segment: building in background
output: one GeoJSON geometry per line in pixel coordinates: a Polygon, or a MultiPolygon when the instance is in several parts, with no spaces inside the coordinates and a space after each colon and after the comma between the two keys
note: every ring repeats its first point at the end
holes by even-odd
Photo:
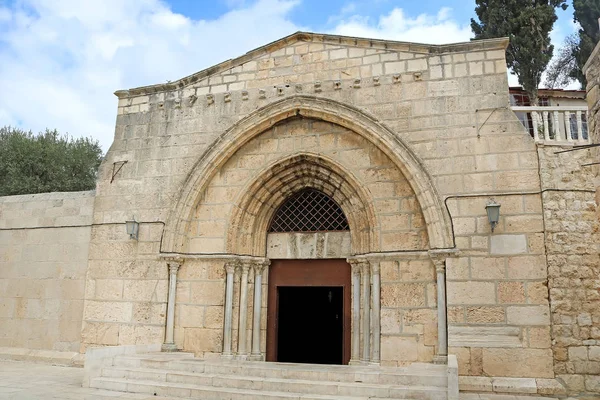
{"type": "Polygon", "coordinates": [[[585,142],[589,141],[587,118],[588,114],[585,90],[539,89],[538,106],[544,108],[532,108],[527,93],[520,87],[509,87],[510,103],[516,115],[533,138],[535,135],[533,118],[536,118],[535,125],[538,136],[543,139],[547,130],[549,140],[562,141],[585,142]],[[519,111],[513,107],[528,107],[519,111]],[[554,128],[558,128],[558,133],[554,128]]]}

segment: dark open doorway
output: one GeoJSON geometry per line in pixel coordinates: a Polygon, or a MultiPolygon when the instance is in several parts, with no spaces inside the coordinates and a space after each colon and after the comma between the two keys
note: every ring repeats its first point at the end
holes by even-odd
{"type": "Polygon", "coordinates": [[[268,282],[267,329],[267,342],[266,361],[339,364],[348,364],[350,359],[351,319],[351,266],[344,260],[336,259],[316,260],[271,260],[268,282]],[[328,301],[331,290],[331,302],[328,301]]]}
{"type": "Polygon", "coordinates": [[[328,287],[278,287],[278,321],[277,346],[278,362],[284,362],[326,364],[342,364],[344,351],[343,322],[343,309],[344,303],[342,287],[328,287]]]}

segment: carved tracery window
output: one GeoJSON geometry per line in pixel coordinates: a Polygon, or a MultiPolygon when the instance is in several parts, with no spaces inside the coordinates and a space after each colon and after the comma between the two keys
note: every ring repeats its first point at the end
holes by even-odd
{"type": "Polygon", "coordinates": [[[305,189],[289,197],[278,209],[272,219],[270,225],[268,232],[306,232],[329,231],[348,231],[349,227],[347,219],[339,205],[332,199],[322,192],[315,189],[305,189]]]}

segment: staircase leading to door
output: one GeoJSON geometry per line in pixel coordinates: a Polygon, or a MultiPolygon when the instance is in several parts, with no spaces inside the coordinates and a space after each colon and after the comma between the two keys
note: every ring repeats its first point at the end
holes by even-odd
{"type": "Polygon", "coordinates": [[[448,379],[446,366],[420,363],[401,368],[382,367],[276,363],[226,360],[204,360],[195,358],[189,353],[148,353],[116,356],[100,370],[100,375],[91,379],[90,387],[126,392],[143,393],[153,395],[185,398],[245,400],[254,399],[281,400],[302,399],[326,400],[343,399],[351,400],[386,399],[444,400],[448,398],[448,379]]]}

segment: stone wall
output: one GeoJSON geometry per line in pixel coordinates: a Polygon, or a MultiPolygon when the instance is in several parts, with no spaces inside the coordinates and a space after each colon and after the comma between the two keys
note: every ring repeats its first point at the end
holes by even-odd
{"type": "Polygon", "coordinates": [[[479,197],[451,199],[448,203],[453,211],[457,242],[467,241],[459,257],[450,260],[447,270],[449,352],[458,356],[460,375],[553,378],[552,358],[550,338],[550,319],[546,283],[547,279],[540,194],[533,194],[492,196],[501,205],[500,220],[493,233],[487,220],[485,208],[488,199],[479,197]]]}
{"type": "Polygon", "coordinates": [[[593,161],[593,150],[582,150],[556,154],[561,148],[540,146],[540,173],[542,180],[545,234],[548,268],[548,282],[551,310],[554,369],[557,377],[571,393],[585,392],[600,393],[600,292],[600,259],[599,255],[600,227],[596,218],[597,209],[594,190],[593,177],[588,167],[582,165],[593,161]]]}
{"type": "MultiPolygon", "coordinates": [[[[591,138],[593,143],[600,143],[600,43],[598,43],[590,56],[583,69],[587,80],[586,96],[589,112],[588,126],[591,138]]],[[[600,165],[596,165],[591,168],[595,175],[596,197],[597,204],[600,204],[600,165]]],[[[600,159],[600,148],[596,148],[593,152],[594,156],[593,161],[598,162],[600,159]]],[[[598,218],[600,221],[600,209],[598,212],[598,218]]]]}
{"type": "MultiPolygon", "coordinates": [[[[300,154],[307,155],[316,154],[344,168],[347,180],[354,179],[371,194],[370,202],[374,210],[374,219],[369,222],[373,240],[372,249],[380,249],[387,252],[422,250],[421,258],[383,262],[381,279],[382,313],[383,324],[381,336],[383,364],[394,365],[416,361],[432,361],[437,336],[436,327],[435,271],[425,251],[428,247],[424,220],[416,196],[407,181],[385,154],[353,132],[336,125],[306,118],[298,118],[283,123],[262,133],[245,144],[214,176],[200,200],[190,224],[188,251],[195,253],[225,253],[234,209],[241,208],[239,199],[249,195],[257,203],[261,198],[249,190],[255,180],[271,167],[300,154]]],[[[218,353],[222,333],[225,278],[223,261],[204,261],[188,260],[182,268],[176,319],[176,343],[182,348],[210,358],[218,353]]],[[[239,281],[234,285],[233,328],[233,348],[237,348],[239,304],[239,281]]],[[[302,184],[318,189],[322,183],[308,175],[299,177],[302,184]]],[[[259,186],[273,197],[285,198],[285,194],[266,184],[259,186]]],[[[356,198],[340,204],[350,217],[352,205],[357,206],[356,198]]],[[[249,288],[250,298],[247,304],[252,304],[253,284],[251,279],[249,288]]],[[[342,253],[338,251],[338,258],[350,257],[351,252],[342,253]]],[[[268,274],[264,275],[263,285],[268,285],[268,274]]],[[[264,319],[261,330],[265,332],[267,323],[264,319]]],[[[253,319],[248,318],[248,329],[253,319]]],[[[306,255],[298,258],[314,258],[306,255]]]]}
{"type": "Polygon", "coordinates": [[[0,197],[0,347],[24,348],[34,350],[51,350],[61,352],[79,352],[81,337],[84,293],[94,196],[94,190],[89,192],[53,193],[0,197]]]}
{"type": "MultiPolygon", "coordinates": [[[[94,228],[88,285],[92,286],[102,280],[106,289],[127,284],[148,287],[137,296],[112,298],[102,290],[89,298],[85,326],[95,324],[99,329],[83,335],[86,343],[125,344],[145,343],[162,340],[160,324],[135,318],[133,309],[143,303],[164,307],[167,267],[156,258],[161,251],[192,253],[189,257],[241,250],[238,254],[262,255],[266,249],[247,244],[267,234],[238,224],[230,215],[253,178],[286,152],[302,152],[335,160],[342,172],[360,178],[368,206],[377,211],[371,221],[372,243],[353,242],[352,252],[427,250],[429,230],[440,231],[444,222],[431,217],[431,199],[446,200],[460,256],[447,265],[452,350],[457,352],[462,375],[553,377],[550,342],[543,225],[536,145],[509,108],[504,51],[507,42],[501,39],[444,46],[433,46],[299,33],[173,83],[117,92],[119,103],[115,140],[100,170],[94,222],[120,222],[133,216],[144,222],[166,222],[184,192],[193,192],[197,197],[186,199],[189,215],[177,215],[186,227],[181,245],[161,242],[161,227],[143,232],[139,242],[128,241],[122,233],[94,228]],[[288,118],[251,135],[227,135],[255,115],[268,119],[285,99],[290,104],[312,103],[316,129],[311,135],[289,122],[304,116],[290,107],[288,118]],[[362,136],[344,126],[341,116],[327,120],[318,112],[329,104],[347,106],[404,146],[390,147],[388,138],[362,136]],[[418,173],[401,179],[369,172],[370,165],[381,162],[376,152],[390,158],[413,157],[418,173]],[[184,186],[210,149],[236,141],[229,152],[220,154],[201,179],[202,187],[191,188],[184,186]],[[491,196],[503,205],[501,222],[492,235],[483,208],[491,196]],[[413,211],[403,213],[405,181],[412,187],[425,222],[413,211]],[[471,340],[484,330],[492,331],[495,339],[484,346],[471,340]],[[113,164],[127,161],[111,183],[113,164]],[[423,180],[432,183],[428,190],[415,190],[423,180]],[[139,331],[137,335],[118,335],[124,329],[139,331]],[[111,342],[107,341],[100,331],[110,331],[111,342]],[[231,230],[242,230],[230,241],[231,230]],[[152,290],[158,284],[160,297],[152,290]],[[515,370],[515,360],[523,361],[515,370]]],[[[426,336],[434,317],[435,289],[432,264],[397,260],[382,264],[389,281],[382,283],[383,329],[398,343],[383,346],[405,349],[404,344],[423,346],[420,354],[430,354],[434,336],[426,336]],[[414,305],[404,289],[415,291],[419,304],[414,305]]],[[[213,265],[197,280],[214,286],[214,303],[189,303],[197,308],[221,305],[223,295],[222,270],[213,265]]],[[[195,327],[179,325],[178,345],[186,346],[185,331],[195,327]]],[[[210,350],[219,348],[210,340],[210,350]]]]}

